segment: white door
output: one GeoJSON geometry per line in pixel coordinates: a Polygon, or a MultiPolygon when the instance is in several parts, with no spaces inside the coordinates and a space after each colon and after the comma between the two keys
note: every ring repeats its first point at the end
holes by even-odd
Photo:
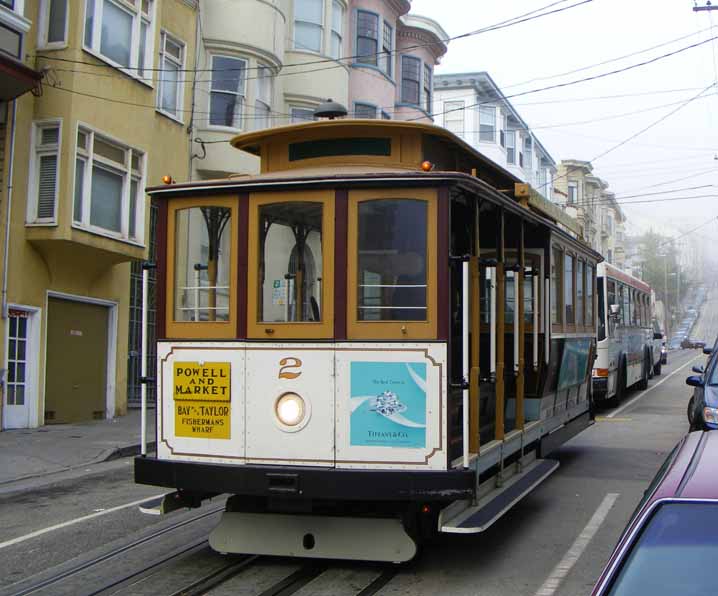
{"type": "Polygon", "coordinates": [[[3,393],[3,427],[7,429],[20,428],[26,428],[31,426],[32,393],[29,380],[29,359],[31,352],[29,345],[31,320],[32,312],[11,309],[9,313],[8,322],[7,368],[5,372],[5,385],[3,393]]]}

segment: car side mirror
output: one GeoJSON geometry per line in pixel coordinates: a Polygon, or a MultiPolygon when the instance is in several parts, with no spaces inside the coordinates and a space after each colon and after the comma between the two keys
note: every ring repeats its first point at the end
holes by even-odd
{"type": "Polygon", "coordinates": [[[663,338],[663,334],[658,332],[657,332],[653,334],[653,339],[658,340],[664,339],[663,338]]]}
{"type": "Polygon", "coordinates": [[[703,350],[703,354],[708,355],[712,354],[712,348],[706,347],[704,347],[703,350]]]}
{"type": "Polygon", "coordinates": [[[693,387],[702,387],[703,385],[703,381],[701,377],[699,376],[689,376],[686,380],[686,384],[693,387]]]}
{"type": "Polygon", "coordinates": [[[703,366],[702,366],[697,365],[692,367],[692,371],[698,374],[702,374],[704,373],[704,369],[703,366]]]}

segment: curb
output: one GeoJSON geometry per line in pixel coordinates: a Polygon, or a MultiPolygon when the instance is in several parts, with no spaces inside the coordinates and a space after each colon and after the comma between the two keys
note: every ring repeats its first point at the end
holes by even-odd
{"type": "MultiPolygon", "coordinates": [[[[103,459],[101,461],[105,462],[133,456],[140,455],[141,451],[141,444],[136,444],[134,445],[130,445],[118,448],[114,450],[103,459]]],[[[154,450],[156,449],[156,441],[146,442],[146,447],[147,451],[154,450]]]]}

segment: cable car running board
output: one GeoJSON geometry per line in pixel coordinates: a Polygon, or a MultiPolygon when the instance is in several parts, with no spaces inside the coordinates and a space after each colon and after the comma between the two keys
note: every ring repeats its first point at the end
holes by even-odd
{"type": "Polygon", "coordinates": [[[464,509],[449,519],[440,519],[440,531],[446,533],[478,533],[486,530],[520,500],[529,493],[555,471],[560,466],[558,461],[546,459],[540,459],[533,462],[520,473],[510,478],[499,488],[493,490],[480,499],[477,505],[464,509]]]}

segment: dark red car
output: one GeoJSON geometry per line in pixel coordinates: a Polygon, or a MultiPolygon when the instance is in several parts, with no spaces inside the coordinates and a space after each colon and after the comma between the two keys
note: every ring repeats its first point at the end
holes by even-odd
{"type": "Polygon", "coordinates": [[[593,591],[591,596],[698,596],[718,594],[718,582],[714,571],[718,562],[718,433],[698,431],[689,434],[675,447],[658,472],[635,511],[593,591]]]}

